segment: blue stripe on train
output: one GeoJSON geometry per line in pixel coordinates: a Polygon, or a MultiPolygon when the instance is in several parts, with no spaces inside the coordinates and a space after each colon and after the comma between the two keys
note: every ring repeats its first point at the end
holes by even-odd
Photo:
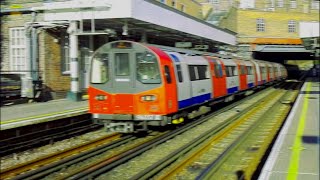
{"type": "Polygon", "coordinates": [[[238,87],[236,86],[237,87],[228,88],[227,90],[228,94],[231,94],[238,91],[238,87]]]}
{"type": "Polygon", "coordinates": [[[207,93],[209,94],[206,94],[198,96],[183,100],[178,102],[179,109],[194,105],[195,104],[202,103],[206,101],[207,100],[211,99],[211,93],[207,93]]]}
{"type": "Polygon", "coordinates": [[[250,88],[254,86],[254,83],[248,83],[248,88],[250,88]]]}

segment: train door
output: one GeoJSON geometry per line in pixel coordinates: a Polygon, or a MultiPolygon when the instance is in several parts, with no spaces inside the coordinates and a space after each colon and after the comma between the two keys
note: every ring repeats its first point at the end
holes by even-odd
{"type": "Polygon", "coordinates": [[[186,107],[190,105],[192,97],[191,91],[191,87],[190,78],[187,72],[188,72],[188,67],[185,61],[183,61],[183,56],[182,56],[178,53],[177,53],[172,52],[168,53],[172,60],[174,64],[175,74],[176,79],[177,83],[178,97],[178,109],[181,109],[186,107]]]}
{"type": "Polygon", "coordinates": [[[216,98],[223,96],[224,96],[227,94],[226,89],[226,82],[225,75],[223,72],[223,66],[220,60],[216,59],[212,57],[207,57],[208,60],[210,64],[210,68],[212,76],[213,92],[213,97],[216,98]]]}
{"type": "Polygon", "coordinates": [[[239,88],[241,91],[246,89],[248,88],[247,83],[247,70],[244,64],[241,62],[237,60],[236,59],[239,75],[239,88]]]}
{"type": "Polygon", "coordinates": [[[267,75],[267,67],[265,63],[259,63],[260,70],[261,74],[261,84],[265,84],[266,83],[268,79],[266,78],[268,78],[267,75]]]}
{"type": "Polygon", "coordinates": [[[130,50],[122,50],[118,52],[119,51],[113,50],[115,51],[110,51],[110,63],[112,68],[108,70],[110,70],[111,78],[111,82],[112,80],[111,86],[113,90],[116,94],[114,97],[113,101],[114,107],[114,113],[129,113],[127,112],[133,113],[134,109],[134,97],[132,94],[134,91],[134,75],[135,75],[133,67],[134,58],[134,53],[130,50]]]}

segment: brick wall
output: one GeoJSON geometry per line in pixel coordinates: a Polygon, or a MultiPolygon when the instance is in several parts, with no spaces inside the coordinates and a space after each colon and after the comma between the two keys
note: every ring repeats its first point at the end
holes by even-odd
{"type": "Polygon", "coordinates": [[[70,90],[70,76],[68,75],[64,75],[62,74],[61,65],[61,54],[60,41],[56,37],[51,34],[47,32],[43,32],[44,34],[44,52],[45,56],[44,58],[43,69],[45,77],[44,80],[45,80],[45,84],[49,87],[54,91],[66,91],[70,90]]]}

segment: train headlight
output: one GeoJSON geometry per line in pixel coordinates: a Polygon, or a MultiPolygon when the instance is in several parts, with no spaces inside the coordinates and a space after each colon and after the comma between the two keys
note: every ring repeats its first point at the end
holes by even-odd
{"type": "Polygon", "coordinates": [[[95,98],[95,100],[102,101],[106,100],[107,98],[107,96],[103,95],[96,95],[95,98]]]}
{"type": "Polygon", "coordinates": [[[157,99],[155,95],[144,95],[146,96],[141,96],[141,101],[155,101],[157,99]]]}

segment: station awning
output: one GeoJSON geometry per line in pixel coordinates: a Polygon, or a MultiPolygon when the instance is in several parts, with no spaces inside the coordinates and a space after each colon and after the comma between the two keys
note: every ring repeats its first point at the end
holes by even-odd
{"type": "Polygon", "coordinates": [[[256,45],[255,49],[253,49],[253,51],[260,52],[277,52],[294,53],[306,53],[310,52],[309,50],[305,49],[305,47],[301,45],[256,45]]]}
{"type": "Polygon", "coordinates": [[[259,38],[255,39],[252,43],[253,44],[261,44],[278,45],[302,45],[302,43],[301,39],[285,38],[259,38]]]}
{"type": "Polygon", "coordinates": [[[211,24],[181,12],[175,9],[156,1],[152,0],[93,0],[89,1],[81,0],[70,0],[72,1],[54,2],[46,2],[42,8],[44,12],[44,21],[64,21],[77,20],[89,24],[95,23],[95,30],[101,30],[109,28],[116,30],[118,32],[122,32],[124,25],[127,24],[128,29],[128,33],[135,34],[147,33],[147,35],[155,35],[160,37],[158,38],[168,38],[173,40],[171,41],[188,41],[188,40],[206,43],[227,44],[232,45],[236,45],[236,33],[217,27],[211,24]],[[98,6],[94,4],[100,4],[98,6]]]}

